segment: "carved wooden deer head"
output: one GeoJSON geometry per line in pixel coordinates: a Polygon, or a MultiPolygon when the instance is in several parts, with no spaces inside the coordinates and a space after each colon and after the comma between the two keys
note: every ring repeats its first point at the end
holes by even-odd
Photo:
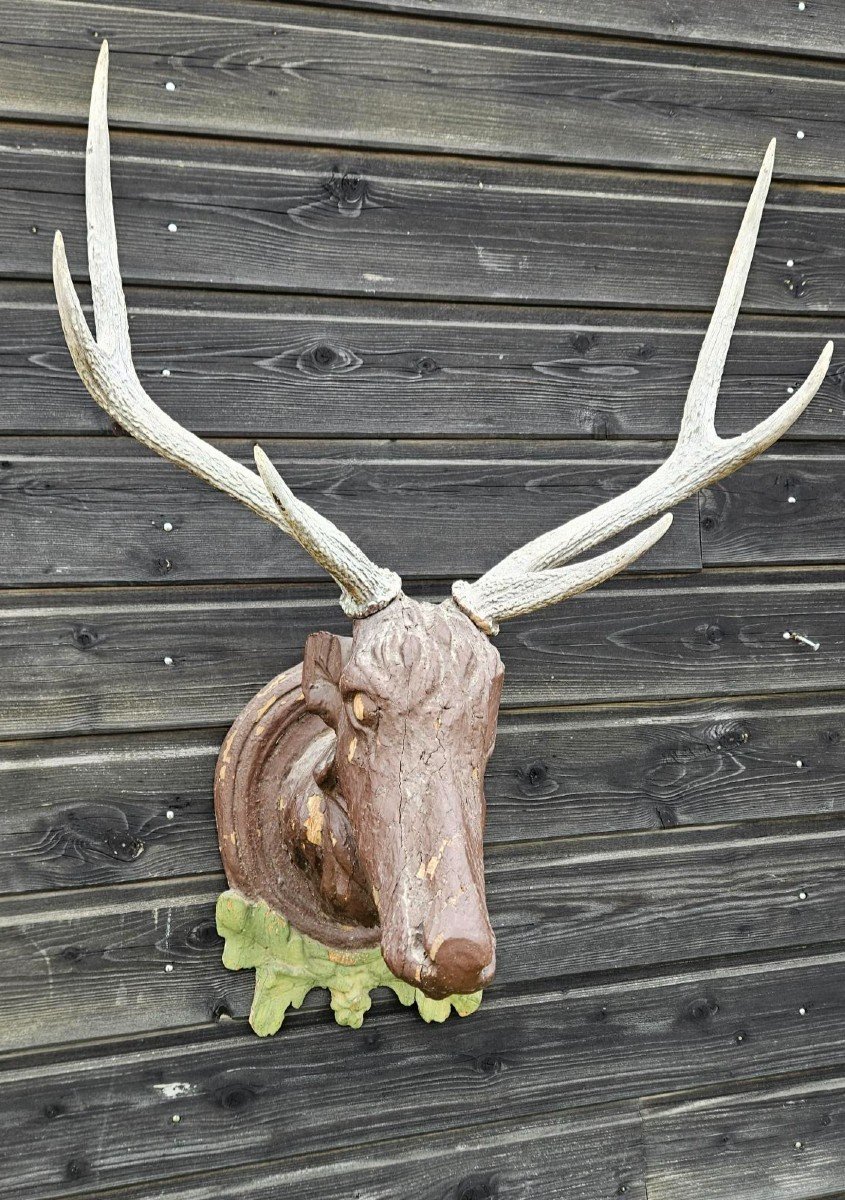
{"type": "Polygon", "coordinates": [[[238,719],[222,750],[217,779],[217,813],[222,853],[230,882],[249,902],[262,902],[326,948],[331,962],[343,965],[343,952],[378,946],[394,979],[435,998],[474,992],[493,978],[495,945],[485,903],[483,865],[484,769],[493,747],[503,668],[491,641],[500,621],[550,605],[593,587],[633,562],[668,530],[669,514],[605,554],[575,563],[571,560],[624,530],[659,514],[755,457],[784,433],[809,403],[825,376],[833,347],[828,342],[806,381],[778,410],[746,433],[726,440],[715,434],[714,411],[726,356],[747,277],[773,166],[773,141],[753,190],[691,383],[676,446],[667,460],[637,486],[515,550],[475,582],[456,581],[450,598],[437,605],[408,599],[396,574],[377,565],[337,527],[292,494],[261,450],[256,448],[257,475],[173,421],[146,394],[133,367],[126,308],[119,271],[111,193],[106,105],[108,51],[104,43],[93,84],[86,167],[89,262],[97,337],[92,337],[72,283],[60,233],[54,243],[54,279],[64,333],[77,370],[93,398],[137,440],[235,498],[291,536],[340,584],[342,609],[353,621],[352,638],[316,632],[307,641],[303,665],[273,680],[238,719]]]}

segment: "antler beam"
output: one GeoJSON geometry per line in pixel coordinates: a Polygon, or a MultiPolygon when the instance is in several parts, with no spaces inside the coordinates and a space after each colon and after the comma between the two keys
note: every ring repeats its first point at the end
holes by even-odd
{"type": "Polygon", "coordinates": [[[89,263],[97,337],[92,337],[70,274],[61,232],[55,234],[53,257],[54,282],[64,334],[77,371],[93,399],[132,436],[163,457],[184,468],[240,502],[293,537],[334,577],[342,590],[341,603],[347,615],[360,618],[385,606],[401,591],[401,579],[394,572],[377,566],[337,527],[301,500],[296,500],[274,471],[272,493],[257,475],[177,423],[155,404],[140,384],[132,359],[127,311],[119,267],[109,164],[110,150],[107,117],[108,44],[103,41],[92,87],[86,162],[86,203],[89,263]]]}
{"type": "Polygon", "coordinates": [[[581,592],[605,580],[639,556],[669,527],[651,526],[651,536],[636,537],[619,548],[613,569],[608,555],[602,555],[567,572],[553,570],[600,542],[673,506],[746,463],[780,438],[809,404],[825,377],[834,345],[828,341],[805,383],[777,410],[746,433],[727,439],[718,437],[713,419],[726,358],[751,263],[774,162],[775,140],[771,141],[742,221],[716,305],[702,345],[684,409],[678,440],[670,457],[639,485],[515,550],[474,583],[458,580],[452,588],[456,603],[486,632],[497,632],[497,621],[535,610],[581,592]]]}

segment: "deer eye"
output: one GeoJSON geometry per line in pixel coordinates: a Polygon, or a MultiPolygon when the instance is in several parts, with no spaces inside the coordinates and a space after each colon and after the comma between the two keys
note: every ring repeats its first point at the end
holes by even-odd
{"type": "Polygon", "coordinates": [[[352,711],[355,718],[359,723],[366,726],[370,726],[375,724],[377,720],[379,711],[377,705],[373,699],[365,693],[360,691],[355,693],[352,699],[352,711]]]}

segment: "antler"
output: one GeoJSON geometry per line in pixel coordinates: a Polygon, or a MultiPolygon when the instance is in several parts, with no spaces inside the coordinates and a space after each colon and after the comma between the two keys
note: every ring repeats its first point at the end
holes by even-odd
{"type": "Polygon", "coordinates": [[[809,404],[825,377],[834,345],[829,340],[804,384],[778,409],[746,433],[724,440],[715,433],[714,416],[724,365],[748,275],[774,163],[775,139],[769,146],[742,221],[716,305],[700,351],[684,409],[677,443],[669,458],[639,485],[515,550],[474,583],[458,580],[452,587],[455,602],[484,632],[497,633],[499,621],[544,607],[591,588],[630,564],[664,534],[672,520],[664,518],[615,550],[564,569],[561,564],[627,528],[669,508],[748,462],[782,436],[809,404]]]}
{"type": "Polygon", "coordinates": [[[54,235],[53,276],[63,331],[77,371],[94,400],[131,435],[151,449],[239,501],[292,536],[341,585],[341,605],[348,615],[359,618],[386,606],[401,591],[401,579],[394,572],[377,566],[336,526],[301,500],[296,499],[260,451],[259,468],[268,485],[251,471],[177,423],[152,401],[141,385],[132,361],[127,311],[119,268],[110,176],[107,113],[108,45],[103,41],[92,87],[86,162],[86,201],[89,264],[97,338],[92,337],[70,274],[61,233],[54,235]]]}

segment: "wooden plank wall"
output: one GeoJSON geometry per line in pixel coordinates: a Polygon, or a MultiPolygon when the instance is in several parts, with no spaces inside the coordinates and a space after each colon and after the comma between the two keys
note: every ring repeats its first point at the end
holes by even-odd
{"type": "Polygon", "coordinates": [[[0,0],[0,656],[0,889],[3,996],[0,1195],[11,1200],[288,1197],[553,1198],[560,1200],[829,1200],[845,1188],[845,521],[845,6],[838,0],[669,4],[656,0],[362,0],[284,6],[273,0],[0,0]],[[222,969],[212,910],[221,879],[211,807],[213,759],[229,721],[266,679],[297,660],[307,632],[346,624],[322,575],[295,547],[231,503],[122,438],[81,389],[62,341],[49,280],[51,232],[62,226],[76,278],[84,280],[84,124],[95,55],[110,38],[115,207],[138,369],[147,389],[177,418],[245,460],[259,435],[292,484],[425,595],[443,595],[453,577],[481,572],[514,545],[635,482],[667,453],[749,186],[769,137],[779,136],[778,168],[719,405],[719,430],[734,434],[773,409],[804,376],[828,336],[837,344],[828,379],[786,443],[681,508],[671,536],[629,574],[562,607],[507,624],[499,642],[508,669],[499,743],[489,771],[488,885],[501,969],[477,1016],[431,1028],[381,996],[359,1034],[335,1028],[319,993],[266,1042],[246,1028],[251,979],[222,969]]]}

